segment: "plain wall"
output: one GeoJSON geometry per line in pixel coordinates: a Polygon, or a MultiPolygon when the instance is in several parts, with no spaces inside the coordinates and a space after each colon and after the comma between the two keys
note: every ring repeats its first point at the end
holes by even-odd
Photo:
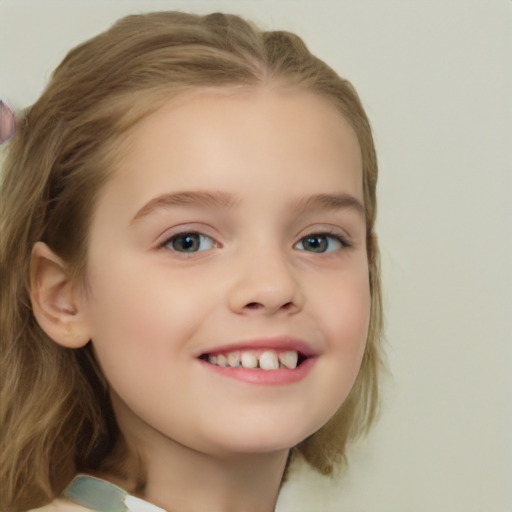
{"type": "Polygon", "coordinates": [[[200,13],[223,10],[246,15],[264,28],[288,29],[299,33],[314,52],[356,85],[373,125],[380,162],[378,231],[380,235],[385,296],[387,351],[392,376],[386,379],[381,421],[368,438],[352,448],[346,473],[329,481],[302,467],[296,469],[281,495],[278,512],[433,512],[510,512],[512,508],[512,198],[512,1],[457,1],[229,0],[186,1],[126,0],[0,0],[0,97],[18,109],[33,103],[68,48],[108,27],[117,18],[128,13],[176,8],[200,13]]]}

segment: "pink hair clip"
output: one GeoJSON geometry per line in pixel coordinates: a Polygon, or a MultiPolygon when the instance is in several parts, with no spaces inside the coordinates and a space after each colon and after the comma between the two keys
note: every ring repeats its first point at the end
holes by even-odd
{"type": "Polygon", "coordinates": [[[16,126],[16,119],[14,113],[5,101],[0,100],[0,144],[4,144],[10,141],[13,137],[15,132],[16,126]]]}

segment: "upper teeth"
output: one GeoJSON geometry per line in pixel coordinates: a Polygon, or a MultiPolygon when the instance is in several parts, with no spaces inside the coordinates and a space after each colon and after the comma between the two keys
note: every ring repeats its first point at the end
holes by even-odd
{"type": "Polygon", "coordinates": [[[297,367],[298,357],[297,351],[277,352],[273,350],[265,350],[259,355],[254,351],[234,351],[226,354],[208,355],[208,362],[215,365],[226,367],[241,367],[254,369],[258,368],[266,370],[274,370],[280,368],[294,369],[297,367]]]}

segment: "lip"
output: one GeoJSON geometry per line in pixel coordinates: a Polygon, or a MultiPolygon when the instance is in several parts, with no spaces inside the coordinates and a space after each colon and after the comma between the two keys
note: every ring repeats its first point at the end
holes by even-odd
{"type": "Polygon", "coordinates": [[[212,347],[197,354],[197,361],[208,370],[218,375],[251,384],[276,386],[291,384],[303,380],[309,373],[314,366],[319,354],[312,346],[303,340],[288,336],[276,336],[278,337],[258,338],[212,347]],[[225,367],[214,365],[200,357],[209,354],[220,354],[243,350],[260,351],[265,350],[286,351],[295,351],[307,358],[301,364],[294,369],[281,368],[274,370],[265,370],[258,368],[254,369],[241,367],[225,367]]]}
{"type": "Polygon", "coordinates": [[[309,373],[315,364],[317,359],[316,357],[310,357],[293,370],[287,369],[266,370],[260,369],[252,369],[240,367],[233,368],[229,367],[223,367],[211,364],[198,358],[198,362],[208,370],[221,376],[251,384],[272,386],[287,385],[303,380],[309,373]]]}

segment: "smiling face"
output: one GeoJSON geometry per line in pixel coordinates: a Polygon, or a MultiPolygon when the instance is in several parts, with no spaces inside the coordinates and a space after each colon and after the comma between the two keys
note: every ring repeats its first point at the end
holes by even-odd
{"type": "Polygon", "coordinates": [[[86,307],[94,353],[111,387],[114,406],[122,430],[135,440],[150,437],[216,455],[286,450],[314,432],[332,416],[351,390],[363,355],[368,325],[370,304],[360,150],[354,132],[328,101],[309,93],[264,88],[244,93],[228,91],[202,92],[170,102],[134,127],[125,159],[101,192],[91,227],[87,271],[89,290],[86,307]]]}

